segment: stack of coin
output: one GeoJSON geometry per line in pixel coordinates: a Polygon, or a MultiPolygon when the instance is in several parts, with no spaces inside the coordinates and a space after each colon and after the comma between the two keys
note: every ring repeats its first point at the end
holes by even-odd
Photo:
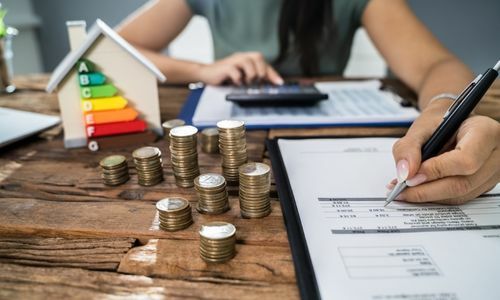
{"type": "Polygon", "coordinates": [[[172,168],[173,170],[177,185],[181,187],[191,187],[194,185],[193,180],[200,174],[199,172],[197,148],[197,128],[192,126],[186,125],[188,126],[181,126],[173,128],[170,132],[170,148],[172,168]]]}
{"type": "Polygon", "coordinates": [[[164,135],[166,140],[169,141],[170,139],[169,134],[171,130],[172,129],[176,127],[185,125],[185,121],[180,119],[171,119],[173,120],[169,120],[162,123],[162,126],[164,130],[164,135]]]}
{"type": "Polygon", "coordinates": [[[201,226],[199,233],[200,235],[200,255],[203,260],[210,263],[218,263],[227,261],[235,256],[236,230],[235,226],[229,223],[223,222],[211,222],[201,226]]]}
{"type": "Polygon", "coordinates": [[[239,169],[240,182],[239,189],[240,207],[241,215],[246,218],[259,218],[267,216],[271,211],[271,205],[269,196],[270,190],[270,167],[263,163],[248,163],[241,166],[239,169]]]}
{"type": "Polygon", "coordinates": [[[217,128],[207,128],[203,130],[202,130],[201,134],[202,150],[207,153],[217,153],[219,150],[218,145],[218,141],[219,137],[218,130],[217,128]]]}
{"type": "Polygon", "coordinates": [[[163,172],[162,163],[161,152],[158,148],[154,147],[143,147],[134,151],[132,155],[134,160],[135,167],[137,171],[138,177],[138,184],[145,186],[151,186],[157,184],[163,180],[163,172]]]}
{"type": "Polygon", "coordinates": [[[247,162],[247,152],[244,121],[224,120],[218,122],[217,125],[219,132],[219,149],[222,156],[222,166],[223,174],[227,181],[233,183],[238,181],[238,167],[247,162]]]}
{"type": "Polygon", "coordinates": [[[199,199],[197,209],[200,213],[205,214],[220,214],[225,212],[229,210],[228,193],[226,187],[226,181],[224,177],[218,174],[210,173],[199,175],[194,181],[195,187],[199,199]]]}
{"type": "Polygon", "coordinates": [[[182,198],[166,198],[161,200],[156,203],[156,207],[159,213],[159,227],[164,230],[169,231],[176,231],[184,229],[190,226],[193,222],[191,210],[191,206],[188,201],[182,198]]]}
{"type": "Polygon", "coordinates": [[[122,184],[129,180],[129,172],[126,158],[121,155],[112,155],[106,157],[99,162],[100,166],[102,170],[102,174],[101,176],[105,185],[114,186],[122,184]]]}

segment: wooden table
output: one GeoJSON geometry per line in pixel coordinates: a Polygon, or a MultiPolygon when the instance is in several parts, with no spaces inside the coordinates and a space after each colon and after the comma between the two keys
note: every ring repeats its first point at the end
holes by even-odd
{"type": "MultiPolygon", "coordinates": [[[[150,298],[159,299],[184,298],[211,299],[295,299],[299,297],[292,260],[280,206],[274,185],[272,189],[272,214],[264,219],[241,219],[236,188],[230,188],[231,211],[219,216],[200,215],[193,209],[194,225],[185,230],[171,233],[159,230],[155,202],[165,197],[182,196],[195,204],[196,196],[193,189],[178,188],[175,183],[168,159],[164,159],[165,182],[152,187],[143,187],[137,184],[134,168],[130,164],[131,180],[118,188],[102,185],[98,163],[101,158],[112,153],[127,155],[130,161],[132,151],[140,146],[93,153],[85,149],[63,149],[62,128],[58,127],[42,134],[0,150],[0,298],[44,299],[51,298],[150,298]],[[204,263],[198,255],[198,230],[200,225],[211,220],[229,221],[237,227],[237,256],[226,264],[211,265],[204,263]]],[[[58,115],[57,98],[43,92],[48,75],[18,77],[15,82],[20,89],[15,95],[0,97],[0,106],[58,115]]],[[[288,130],[252,131],[246,134],[250,161],[268,161],[264,144],[267,137],[292,134],[363,135],[404,134],[405,128],[332,128],[313,130],[288,130]]],[[[188,92],[187,88],[161,86],[160,91],[162,121],[176,117],[188,92]]],[[[201,172],[221,172],[219,155],[198,152],[201,172]]],[[[165,158],[169,156],[166,141],[160,140],[153,144],[161,149],[165,158]]]]}

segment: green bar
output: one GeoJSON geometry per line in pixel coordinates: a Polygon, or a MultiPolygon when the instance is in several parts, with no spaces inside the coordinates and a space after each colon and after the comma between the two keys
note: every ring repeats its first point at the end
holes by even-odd
{"type": "Polygon", "coordinates": [[[85,99],[90,98],[103,98],[115,96],[118,91],[116,87],[114,85],[110,84],[105,84],[107,85],[93,86],[82,87],[80,88],[81,94],[81,98],[85,99]]]}
{"type": "Polygon", "coordinates": [[[90,60],[86,59],[80,59],[76,64],[76,66],[75,66],[78,73],[81,74],[91,73],[95,71],[95,66],[90,60]]]}

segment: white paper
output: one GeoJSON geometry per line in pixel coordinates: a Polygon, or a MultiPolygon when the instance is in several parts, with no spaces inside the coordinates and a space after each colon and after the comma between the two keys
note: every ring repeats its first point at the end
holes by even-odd
{"type": "Polygon", "coordinates": [[[414,108],[401,106],[396,95],[390,92],[380,90],[380,81],[373,80],[369,81],[339,82],[326,82],[316,83],[316,87],[321,91],[329,94],[329,99],[310,107],[242,107],[225,100],[226,95],[231,92],[231,87],[223,87],[207,86],[201,96],[193,117],[193,125],[198,126],[213,126],[219,121],[225,119],[236,119],[244,121],[248,125],[267,125],[342,124],[378,124],[399,122],[404,123],[412,122],[418,115],[418,111],[414,108]]]}
{"type": "Polygon", "coordinates": [[[331,139],[279,140],[279,146],[299,213],[320,292],[323,299],[362,299],[379,300],[392,299],[417,300],[500,299],[500,184],[488,194],[461,206],[449,206],[430,204],[411,204],[395,201],[387,207],[383,208],[386,192],[385,185],[395,177],[395,168],[391,152],[395,138],[357,138],[352,139],[331,139]]]}

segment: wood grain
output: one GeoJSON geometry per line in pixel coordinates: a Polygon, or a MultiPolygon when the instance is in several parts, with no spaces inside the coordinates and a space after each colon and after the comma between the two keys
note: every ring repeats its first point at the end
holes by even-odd
{"type": "Polygon", "coordinates": [[[0,263],[0,299],[7,299],[107,299],[299,299],[297,285],[284,283],[247,282],[237,281],[221,278],[199,278],[199,280],[169,279],[154,278],[143,276],[122,274],[113,272],[100,272],[81,269],[56,267],[52,268],[45,268],[25,266],[14,264],[0,263]]]}
{"type": "Polygon", "coordinates": [[[237,255],[230,261],[223,264],[207,264],[199,257],[199,241],[152,239],[146,245],[134,248],[127,254],[121,262],[118,271],[123,273],[168,278],[182,278],[192,280],[198,280],[202,278],[213,277],[242,282],[249,281],[257,281],[269,283],[295,283],[295,277],[290,250],[287,246],[236,245],[237,255]]]}
{"type": "Polygon", "coordinates": [[[72,267],[88,269],[113,271],[117,269],[118,265],[123,257],[133,246],[135,239],[127,238],[76,239],[52,238],[29,237],[24,238],[0,238],[0,261],[25,265],[30,265],[52,267],[72,267]]]}

